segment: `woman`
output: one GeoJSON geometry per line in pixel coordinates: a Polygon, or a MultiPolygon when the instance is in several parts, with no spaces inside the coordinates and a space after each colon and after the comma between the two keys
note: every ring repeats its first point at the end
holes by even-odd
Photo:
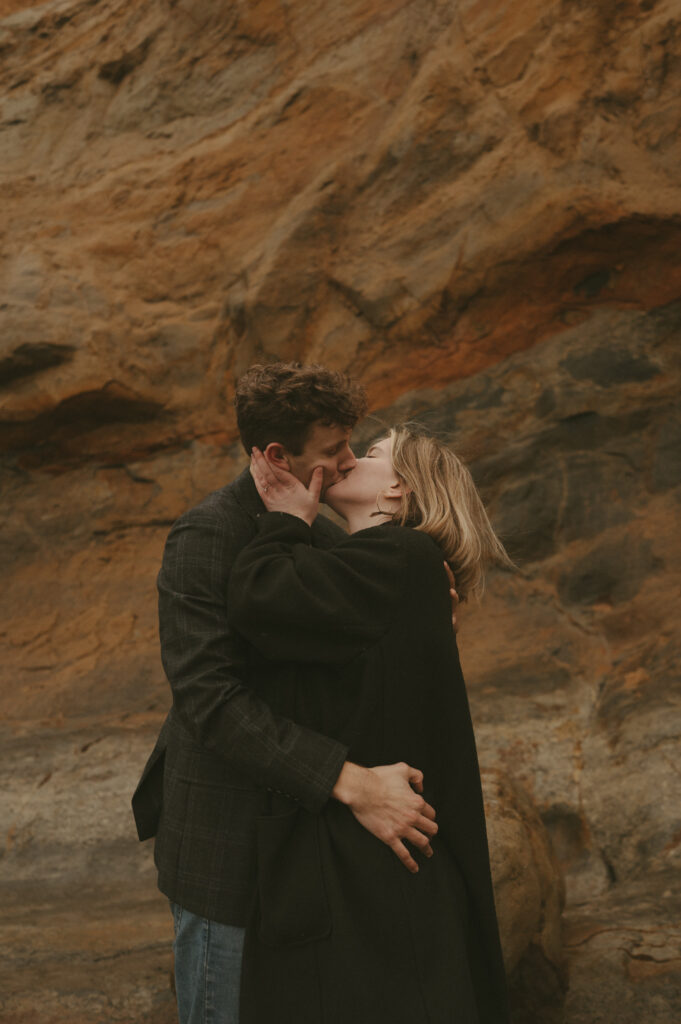
{"type": "Polygon", "coordinates": [[[493,898],[479,771],[466,693],[451,625],[449,586],[442,564],[443,556],[453,569],[461,599],[481,591],[485,562],[511,563],[492,529],[467,469],[444,445],[409,426],[400,426],[374,445],[354,469],[327,491],[324,501],[347,521],[351,536],[329,552],[310,547],[310,525],[317,512],[321,478],[316,470],[309,489],[254,454],[251,471],[268,513],[260,517],[258,535],[240,555],[231,574],[229,602],[233,624],[251,643],[253,684],[275,710],[347,743],[349,759],[367,766],[405,760],[424,772],[424,798],[436,808],[439,828],[429,859],[416,852],[419,871],[409,875],[388,848],[363,829],[344,805],[331,800],[321,815],[309,815],[281,794],[273,794],[258,824],[258,903],[247,931],[242,984],[241,1023],[316,1024],[505,1024],[507,1017],[504,974],[493,898]]]}

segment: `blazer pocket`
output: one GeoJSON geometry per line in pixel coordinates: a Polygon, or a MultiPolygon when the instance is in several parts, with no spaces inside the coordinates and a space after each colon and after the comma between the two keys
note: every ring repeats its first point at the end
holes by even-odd
{"type": "Polygon", "coordinates": [[[297,808],[283,813],[261,816],[257,820],[259,938],[266,946],[300,945],[326,937],[331,933],[332,923],[330,910],[324,884],[319,837],[320,818],[301,809],[297,808]]]}

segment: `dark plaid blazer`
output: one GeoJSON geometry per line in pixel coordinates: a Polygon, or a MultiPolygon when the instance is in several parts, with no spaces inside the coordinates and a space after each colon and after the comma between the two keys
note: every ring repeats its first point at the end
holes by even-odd
{"type": "MultiPolygon", "coordinates": [[[[274,714],[249,683],[250,648],[227,626],[227,596],[229,573],[237,555],[256,533],[257,519],[265,510],[247,469],[231,484],[211,495],[176,521],[168,537],[158,581],[161,653],[174,701],[133,797],[133,810],[140,840],[156,835],[155,852],[159,889],[174,902],[203,917],[235,925],[245,925],[255,887],[256,817],[263,812],[272,792],[283,794],[309,811],[319,811],[328,799],[347,755],[347,746],[274,714]]],[[[346,534],[322,516],[313,525],[313,543],[329,548],[346,534]]]]}

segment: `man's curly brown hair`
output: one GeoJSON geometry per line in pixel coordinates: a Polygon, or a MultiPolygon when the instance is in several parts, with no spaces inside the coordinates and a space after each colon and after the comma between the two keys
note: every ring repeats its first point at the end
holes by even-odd
{"type": "Polygon", "coordinates": [[[252,366],[242,375],[237,384],[235,400],[238,426],[242,442],[247,453],[255,446],[263,451],[272,442],[280,443],[293,455],[301,455],[313,423],[350,428],[367,413],[367,402],[364,387],[341,372],[329,370],[319,365],[277,362],[272,364],[252,366]]]}

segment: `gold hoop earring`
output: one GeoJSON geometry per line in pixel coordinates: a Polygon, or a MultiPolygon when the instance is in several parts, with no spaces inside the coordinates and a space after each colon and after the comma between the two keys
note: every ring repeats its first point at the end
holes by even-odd
{"type": "Polygon", "coordinates": [[[397,513],[384,511],[380,509],[379,496],[380,498],[380,491],[376,497],[376,505],[377,511],[371,513],[369,517],[374,517],[379,515],[383,515],[388,516],[392,521],[397,513]]]}

